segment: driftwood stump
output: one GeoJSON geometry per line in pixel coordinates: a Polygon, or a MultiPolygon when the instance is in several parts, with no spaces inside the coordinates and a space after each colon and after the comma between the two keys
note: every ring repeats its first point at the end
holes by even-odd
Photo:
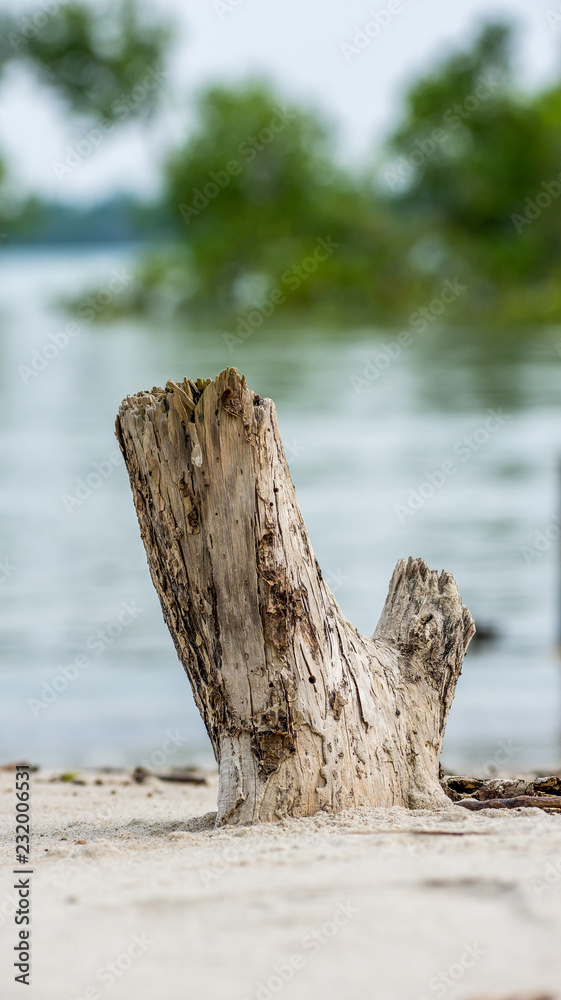
{"type": "Polygon", "coordinates": [[[381,617],[372,639],[364,636],[346,619],[323,578],[299,508],[282,445],[273,402],[250,391],[236,369],[227,369],[214,379],[187,380],[125,398],[115,428],[126,463],[151,574],[165,618],[211,740],[219,767],[218,823],[249,823],[363,805],[429,807],[450,803],[439,782],[439,762],[445,726],[465,651],[475,628],[451,574],[431,572],[420,558],[397,562],[381,617]]]}

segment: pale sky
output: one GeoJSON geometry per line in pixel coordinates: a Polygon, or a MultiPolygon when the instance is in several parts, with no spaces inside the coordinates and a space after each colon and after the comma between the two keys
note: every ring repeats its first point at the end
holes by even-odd
{"type": "MultiPolygon", "coordinates": [[[[11,162],[18,185],[47,196],[76,200],[94,200],[117,190],[145,193],[155,190],[160,159],[188,133],[189,100],[194,91],[210,81],[235,81],[256,75],[268,77],[286,95],[319,108],[337,125],[345,157],[355,161],[379,143],[394,121],[407,82],[432,66],[443,54],[468,43],[483,20],[503,15],[519,24],[519,79],[531,87],[550,79],[561,64],[561,0],[382,0],[366,3],[360,0],[196,0],[189,8],[180,0],[151,0],[150,9],[173,13],[178,23],[176,51],[164,94],[164,107],[157,127],[144,131],[129,123],[108,137],[70,173],[58,179],[53,164],[64,160],[68,145],[74,150],[84,131],[61,112],[58,102],[15,66],[3,78],[0,105],[0,148],[11,162]],[[352,43],[354,31],[372,20],[372,12],[391,11],[380,19],[388,22],[357,55],[341,48],[352,43]]],[[[19,18],[42,9],[40,0],[0,0],[0,10],[16,10],[19,18]]]]}

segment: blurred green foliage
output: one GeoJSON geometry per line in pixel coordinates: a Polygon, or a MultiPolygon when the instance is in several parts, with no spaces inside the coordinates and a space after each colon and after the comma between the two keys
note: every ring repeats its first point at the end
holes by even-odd
{"type": "MultiPolygon", "coordinates": [[[[3,15],[0,20],[0,66],[4,67],[13,60],[25,61],[39,75],[41,82],[53,87],[68,103],[72,111],[110,122],[120,119],[119,108],[151,69],[157,74],[161,72],[163,58],[172,33],[169,26],[146,16],[144,6],[140,6],[137,0],[117,0],[91,6],[76,2],[62,4],[59,0],[51,0],[44,5],[21,16],[3,15]]],[[[144,115],[153,109],[157,95],[157,87],[153,87],[136,106],[135,113],[144,115]]]]}
{"type": "Polygon", "coordinates": [[[165,208],[176,221],[178,248],[152,257],[143,271],[138,305],[167,304],[172,310],[212,308],[232,315],[267,302],[273,289],[288,291],[282,311],[314,308],[323,318],[407,322],[413,312],[435,296],[445,281],[459,279],[467,291],[447,310],[447,320],[460,323],[530,324],[561,319],[561,84],[533,96],[517,91],[514,78],[512,33],[506,25],[487,25],[468,51],[452,54],[429,75],[415,82],[408,93],[402,118],[370,172],[363,175],[338,167],[333,131],[311,111],[290,107],[285,125],[272,134],[270,122],[284,112],[283,100],[264,85],[253,84],[234,91],[215,87],[201,94],[196,104],[196,124],[182,148],[172,154],[165,173],[165,208]],[[317,237],[329,235],[339,244],[335,253],[295,288],[287,289],[283,276],[309,255],[317,237]]]}
{"type": "Polygon", "coordinates": [[[389,161],[385,174],[395,211],[402,217],[407,216],[424,235],[414,254],[417,266],[437,274],[456,270],[468,286],[467,305],[473,315],[503,322],[559,321],[561,310],[561,84],[536,95],[520,94],[514,84],[512,34],[504,25],[487,26],[469,52],[450,57],[434,74],[417,82],[408,93],[404,117],[389,141],[389,161]]]}
{"type": "MultiPolygon", "coordinates": [[[[285,323],[289,313],[302,311],[324,320],[412,324],[411,316],[437,295],[445,282],[459,282],[467,289],[447,310],[447,323],[506,325],[560,322],[561,314],[561,82],[533,95],[517,88],[512,31],[504,24],[488,24],[467,50],[448,55],[431,73],[413,83],[407,95],[402,117],[374,162],[360,171],[340,166],[334,130],[312,110],[288,104],[263,81],[233,87],[211,86],[195,97],[193,121],[184,141],[170,153],[163,169],[158,246],[144,259],[129,309],[152,310],[160,316],[196,311],[238,321],[255,308],[285,323]]],[[[167,26],[147,22],[134,0],[94,8],[75,2],[63,6],[52,0],[54,12],[39,30],[24,30],[22,21],[4,19],[0,64],[22,58],[67,100],[73,112],[111,123],[123,118],[122,103],[151,69],[162,73],[171,34],[167,26]]],[[[159,88],[154,88],[138,108],[139,115],[152,111],[159,88]]]]}
{"type": "Polygon", "coordinates": [[[382,209],[363,211],[370,198],[337,164],[332,131],[314,114],[284,103],[266,84],[253,83],[234,91],[215,86],[201,94],[196,105],[196,125],[186,144],[172,155],[165,170],[165,209],[175,221],[176,239],[182,250],[171,249],[166,257],[155,254],[144,271],[140,295],[143,306],[155,299],[173,301],[176,309],[212,307],[228,314],[260,304],[278,288],[293,309],[356,308],[356,286],[367,287],[374,270],[389,275],[390,261],[384,250],[384,231],[393,225],[382,209]],[[314,251],[319,237],[335,247],[312,271],[302,271],[302,264],[314,251]]]}
{"type": "MultiPolygon", "coordinates": [[[[76,2],[64,3],[59,0],[46,0],[42,4],[16,15],[4,13],[0,15],[0,73],[14,62],[25,63],[38,77],[41,85],[46,85],[59,95],[73,114],[111,127],[129,118],[149,115],[157,105],[165,57],[171,38],[171,30],[167,24],[146,15],[145,8],[136,0],[106,0],[93,6],[76,2]]],[[[11,234],[23,238],[41,228],[46,213],[37,198],[25,199],[14,194],[15,185],[9,186],[9,172],[0,158],[0,227],[9,229],[11,234]]]]}

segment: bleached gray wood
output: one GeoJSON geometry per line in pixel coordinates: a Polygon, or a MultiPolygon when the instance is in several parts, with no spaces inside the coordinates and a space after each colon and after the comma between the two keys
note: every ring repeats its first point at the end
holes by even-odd
{"type": "Polygon", "coordinates": [[[125,458],[151,574],[170,631],[210,737],[219,766],[218,823],[249,823],[363,805],[429,807],[448,802],[437,775],[444,730],[464,654],[475,627],[450,574],[431,572],[420,558],[397,562],[380,621],[372,638],[365,637],[346,619],[323,578],[302,519],[282,445],[273,402],[252,392],[231,367],[212,380],[187,380],[125,398],[117,419],[117,435],[125,458]]]}

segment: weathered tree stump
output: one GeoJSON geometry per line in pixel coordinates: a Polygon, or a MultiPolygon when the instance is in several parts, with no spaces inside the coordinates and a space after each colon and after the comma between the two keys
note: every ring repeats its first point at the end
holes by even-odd
{"type": "Polygon", "coordinates": [[[235,369],[227,369],[214,380],[189,380],[125,398],[115,426],[127,467],[153,582],[159,594],[165,618],[211,740],[219,767],[218,823],[249,823],[363,805],[425,807],[450,804],[439,782],[439,762],[445,725],[466,648],[475,628],[451,574],[431,572],[420,558],[397,562],[381,617],[372,639],[364,636],[346,619],[323,578],[309,541],[283,450],[273,402],[250,391],[235,369]]]}

